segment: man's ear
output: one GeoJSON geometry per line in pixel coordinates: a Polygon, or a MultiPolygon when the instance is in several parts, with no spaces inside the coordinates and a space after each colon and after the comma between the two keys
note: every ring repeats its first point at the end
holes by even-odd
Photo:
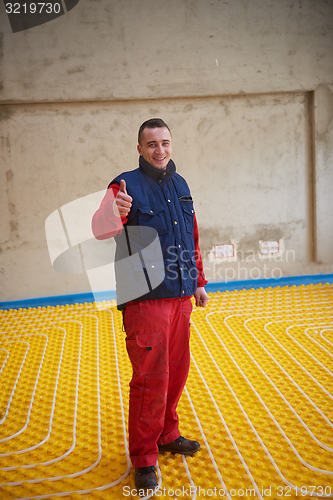
{"type": "Polygon", "coordinates": [[[138,143],[137,148],[137,150],[140,155],[141,157],[142,155],[142,150],[140,145],[138,143]]]}

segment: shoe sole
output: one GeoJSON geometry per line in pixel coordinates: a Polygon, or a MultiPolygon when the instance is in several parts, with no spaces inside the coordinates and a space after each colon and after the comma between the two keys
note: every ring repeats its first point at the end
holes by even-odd
{"type": "Polygon", "coordinates": [[[136,489],[145,491],[154,490],[159,487],[157,483],[156,486],[148,486],[150,487],[144,486],[138,486],[135,484],[136,489]]]}
{"type": "Polygon", "coordinates": [[[199,448],[193,451],[186,452],[178,451],[170,449],[166,449],[160,450],[159,448],[159,453],[163,453],[168,452],[174,454],[180,454],[188,456],[192,456],[200,450],[200,446],[199,448]]]}

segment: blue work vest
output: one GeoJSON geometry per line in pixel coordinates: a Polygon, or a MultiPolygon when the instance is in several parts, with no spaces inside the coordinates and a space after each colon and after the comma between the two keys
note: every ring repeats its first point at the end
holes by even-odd
{"type": "MultiPolygon", "coordinates": [[[[144,242],[145,234],[149,235],[149,227],[157,232],[163,256],[162,263],[164,267],[164,279],[157,287],[153,288],[149,282],[149,274],[156,266],[150,262],[148,267],[141,257],[143,271],[148,282],[149,290],[135,300],[160,299],[191,296],[197,289],[197,273],[195,257],[195,247],[193,235],[194,223],[194,213],[193,202],[189,188],[184,178],[177,174],[174,162],[170,160],[166,170],[158,169],[149,164],[140,155],[139,168],[120,174],[109,184],[120,183],[121,179],[125,180],[127,193],[133,198],[132,205],[127,222],[121,235],[116,235],[116,263],[136,251],[135,244],[130,241],[135,228],[141,232],[140,236],[144,242]]],[[[118,308],[121,309],[125,306],[124,299],[119,296],[127,296],[119,292],[130,286],[128,273],[118,273],[116,264],[116,280],[118,308]]]]}

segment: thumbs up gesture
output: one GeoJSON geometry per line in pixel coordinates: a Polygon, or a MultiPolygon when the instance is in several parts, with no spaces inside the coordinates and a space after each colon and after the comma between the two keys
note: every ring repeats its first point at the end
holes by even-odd
{"type": "Polygon", "coordinates": [[[125,180],[121,179],[120,183],[120,187],[116,197],[113,204],[113,211],[116,216],[120,217],[124,217],[128,215],[130,211],[132,204],[132,197],[127,194],[126,185],[126,184],[125,180]]]}

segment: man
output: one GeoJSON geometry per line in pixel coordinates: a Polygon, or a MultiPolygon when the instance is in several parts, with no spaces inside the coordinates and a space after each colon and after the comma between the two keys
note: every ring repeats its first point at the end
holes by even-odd
{"type": "MultiPolygon", "coordinates": [[[[199,442],[180,437],[176,408],[187,378],[190,363],[189,342],[190,329],[189,323],[192,306],[190,298],[194,295],[197,306],[204,307],[209,299],[204,288],[207,283],[204,276],[198,240],[198,230],[190,191],[186,182],[176,171],[175,164],[171,159],[172,141],[170,129],[162,119],[150,119],[141,125],[138,136],[139,168],[119,175],[112,181],[99,209],[93,217],[92,229],[96,238],[101,240],[115,235],[118,250],[122,250],[116,259],[116,272],[118,308],[122,309],[126,338],[126,348],[133,367],[133,375],[130,384],[129,419],[129,449],[132,463],[135,468],[135,487],[144,489],[155,488],[157,484],[155,465],[159,451],[170,451],[175,453],[192,454],[200,449],[199,442]],[[158,286],[152,287],[149,278],[158,265],[144,262],[137,257],[138,263],[142,262],[141,274],[147,281],[149,287],[131,301],[124,299],[123,291],[130,287],[131,275],[120,271],[125,266],[130,269],[129,261],[139,254],[132,251],[138,239],[145,241],[149,227],[158,235],[164,269],[158,286]],[[135,228],[139,228],[140,238],[130,236],[135,228]],[[117,261],[123,265],[117,271],[117,261]],[[127,260],[123,258],[127,252],[127,260]]],[[[137,274],[132,268],[131,274],[137,274]]]]}

